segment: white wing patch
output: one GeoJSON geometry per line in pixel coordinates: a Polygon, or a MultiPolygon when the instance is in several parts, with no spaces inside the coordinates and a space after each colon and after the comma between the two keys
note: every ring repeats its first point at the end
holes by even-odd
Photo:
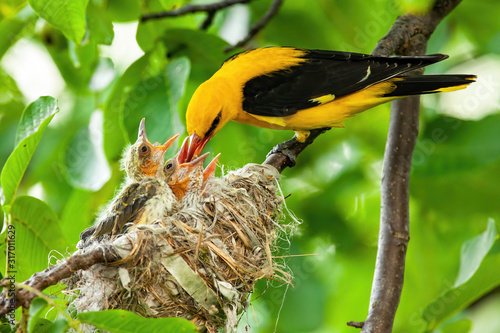
{"type": "Polygon", "coordinates": [[[371,66],[368,66],[367,71],[365,77],[364,77],[359,81],[356,83],[360,83],[366,80],[367,80],[371,73],[371,66]]]}

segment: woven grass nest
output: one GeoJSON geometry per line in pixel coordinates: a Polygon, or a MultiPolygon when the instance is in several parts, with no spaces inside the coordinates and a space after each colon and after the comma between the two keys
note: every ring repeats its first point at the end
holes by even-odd
{"type": "Polygon", "coordinates": [[[84,251],[92,250],[96,246],[105,246],[114,250],[123,259],[108,265],[97,264],[87,270],[76,273],[65,282],[69,291],[74,297],[72,303],[78,312],[97,311],[108,309],[123,309],[135,312],[145,317],[181,317],[193,321],[201,331],[218,332],[221,327],[230,332],[235,331],[238,323],[238,315],[244,311],[256,281],[263,278],[290,284],[292,277],[284,261],[274,259],[279,251],[276,240],[282,237],[288,238],[295,226],[295,222],[280,224],[284,217],[283,200],[278,183],[279,173],[270,165],[250,164],[223,177],[210,179],[202,199],[198,205],[181,210],[163,220],[150,225],[142,226],[134,231],[113,239],[103,240],[88,247],[84,251]]]}

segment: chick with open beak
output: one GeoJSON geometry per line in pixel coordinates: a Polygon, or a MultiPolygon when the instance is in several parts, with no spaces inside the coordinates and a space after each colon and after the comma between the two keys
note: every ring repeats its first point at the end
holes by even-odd
{"type": "Polygon", "coordinates": [[[97,219],[95,225],[82,232],[80,236],[81,242],[76,246],[81,248],[86,246],[86,241],[106,235],[112,236],[126,232],[129,225],[148,224],[164,216],[166,211],[172,210],[178,201],[164,181],[162,165],[165,153],[179,134],[172,135],[163,145],[154,145],[149,142],[146,135],[144,120],[143,118],[139,127],[138,140],[126,150],[123,160],[123,165],[127,176],[121,191],[97,219]]]}
{"type": "Polygon", "coordinates": [[[189,136],[184,141],[179,151],[176,156],[166,162],[163,169],[165,178],[168,185],[177,199],[181,201],[182,207],[187,207],[196,204],[200,200],[204,188],[208,179],[214,175],[216,168],[216,164],[220,154],[213,159],[205,169],[203,169],[203,163],[209,154],[208,152],[191,160],[193,156],[190,151],[189,136]]]}

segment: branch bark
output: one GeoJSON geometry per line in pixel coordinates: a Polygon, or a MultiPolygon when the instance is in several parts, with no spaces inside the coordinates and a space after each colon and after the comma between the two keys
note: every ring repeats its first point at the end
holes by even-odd
{"type": "MultiPolygon", "coordinates": [[[[66,259],[61,263],[50,267],[43,271],[35,274],[22,283],[40,291],[58,283],[62,280],[69,277],[78,270],[87,269],[97,263],[106,263],[113,262],[121,258],[111,250],[103,247],[99,247],[92,251],[80,254],[74,254],[66,259]]],[[[0,318],[4,316],[9,312],[16,309],[20,306],[25,308],[29,308],[31,301],[37,296],[25,289],[16,290],[15,297],[9,297],[10,282],[8,276],[0,282],[1,286],[6,287],[0,295],[0,318]]]]}

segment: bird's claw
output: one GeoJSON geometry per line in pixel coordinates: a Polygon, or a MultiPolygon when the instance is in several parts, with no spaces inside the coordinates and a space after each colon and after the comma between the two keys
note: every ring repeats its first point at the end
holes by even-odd
{"type": "Polygon", "coordinates": [[[273,148],[268,154],[267,157],[268,157],[273,154],[280,153],[287,157],[286,163],[288,167],[292,167],[295,166],[296,162],[296,154],[289,149],[295,145],[297,141],[295,137],[293,137],[293,138],[284,142],[280,143],[273,148]]]}

